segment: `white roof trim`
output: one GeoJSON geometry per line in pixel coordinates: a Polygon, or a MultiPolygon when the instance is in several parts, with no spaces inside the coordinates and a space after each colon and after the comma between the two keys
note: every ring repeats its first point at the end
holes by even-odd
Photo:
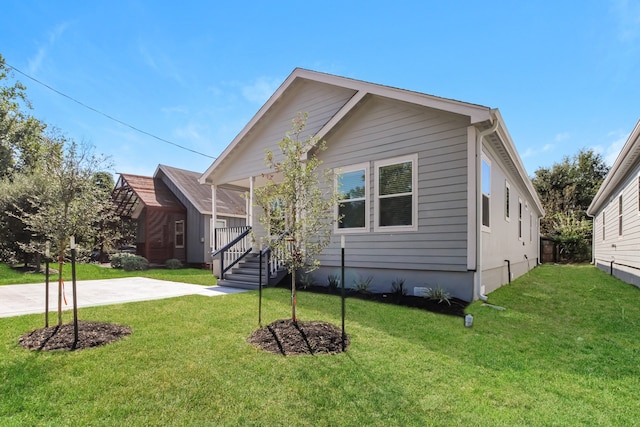
{"type": "Polygon", "coordinates": [[[471,124],[483,122],[490,119],[491,109],[487,107],[410,91],[391,87],[304,69],[296,68],[281,85],[234,139],[203,174],[199,179],[200,184],[206,184],[214,171],[218,167],[280,98],[287,89],[297,79],[304,79],[346,88],[357,91],[356,95],[324,126],[318,134],[320,136],[325,135],[367,94],[371,94],[403,101],[423,106],[450,112],[470,117],[471,124]]]}
{"type": "Polygon", "coordinates": [[[607,175],[587,210],[589,216],[595,216],[602,207],[617,189],[618,185],[621,183],[640,161],[640,119],[635,126],[617,158],[607,175]]]}

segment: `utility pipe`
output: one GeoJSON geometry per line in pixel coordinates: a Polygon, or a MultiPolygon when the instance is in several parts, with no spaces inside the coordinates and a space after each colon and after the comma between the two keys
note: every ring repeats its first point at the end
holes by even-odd
{"type": "Polygon", "coordinates": [[[503,260],[507,263],[508,273],[508,282],[510,285],[511,281],[511,264],[510,260],[506,259],[507,260],[503,260]]]}
{"type": "Polygon", "coordinates": [[[499,122],[492,110],[490,119],[492,124],[490,128],[481,131],[476,134],[476,193],[476,271],[474,283],[474,295],[481,300],[486,302],[488,298],[481,292],[482,276],[482,190],[482,144],[484,137],[496,131],[499,122]]]}

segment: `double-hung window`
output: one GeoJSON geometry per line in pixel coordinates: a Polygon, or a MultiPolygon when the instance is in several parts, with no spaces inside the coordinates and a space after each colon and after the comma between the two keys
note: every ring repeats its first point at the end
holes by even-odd
{"type": "Polygon", "coordinates": [[[522,230],[523,224],[522,225],[523,220],[523,204],[521,199],[519,199],[518,202],[518,239],[522,241],[523,233],[523,228],[522,230]]]}
{"type": "Polygon", "coordinates": [[[505,219],[506,221],[510,221],[510,185],[508,181],[505,181],[505,219]]]}
{"type": "Polygon", "coordinates": [[[336,182],[338,193],[340,194],[337,209],[337,213],[339,220],[337,224],[337,230],[342,232],[353,231],[368,231],[369,225],[369,207],[368,196],[369,166],[368,163],[341,168],[339,173],[336,176],[336,182]]]}
{"type": "Polygon", "coordinates": [[[482,198],[482,226],[485,231],[490,231],[490,208],[491,186],[491,164],[488,158],[483,154],[482,157],[481,176],[482,198]]]}
{"type": "Polygon", "coordinates": [[[184,220],[180,220],[175,222],[175,247],[178,248],[183,248],[184,246],[184,220]]]}
{"type": "Polygon", "coordinates": [[[618,235],[622,237],[623,231],[623,199],[621,194],[618,199],[618,235]]]}
{"type": "Polygon", "coordinates": [[[374,230],[379,231],[392,229],[398,231],[417,231],[417,154],[415,154],[375,162],[375,189],[374,230]]]}

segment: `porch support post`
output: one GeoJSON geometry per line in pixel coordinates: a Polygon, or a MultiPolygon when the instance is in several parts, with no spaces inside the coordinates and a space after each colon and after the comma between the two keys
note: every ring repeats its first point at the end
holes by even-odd
{"type": "Polygon", "coordinates": [[[250,180],[249,197],[247,201],[246,211],[248,215],[247,222],[248,226],[253,227],[253,215],[254,195],[254,191],[255,177],[251,175],[250,180]]]}
{"type": "Polygon", "coordinates": [[[212,184],[211,187],[212,194],[211,195],[212,204],[211,207],[212,217],[211,232],[212,246],[214,250],[218,249],[216,240],[215,229],[217,221],[217,210],[216,185],[212,184]]]}

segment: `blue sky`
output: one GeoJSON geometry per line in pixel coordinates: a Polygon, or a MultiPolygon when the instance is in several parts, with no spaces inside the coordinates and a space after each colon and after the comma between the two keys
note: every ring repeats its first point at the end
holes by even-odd
{"type": "MultiPolygon", "coordinates": [[[[640,116],[640,1],[629,0],[538,1],[534,2],[453,0],[444,2],[426,1],[219,2],[201,1],[166,2],[156,1],[52,1],[4,0],[0,17],[0,51],[6,62],[34,78],[99,111],[166,140],[212,156],[218,156],[296,66],[497,108],[499,108],[529,174],[577,153],[580,148],[594,148],[612,163],[640,116]]],[[[94,144],[97,151],[112,157],[115,171],[151,175],[159,163],[202,172],[211,164],[212,159],[170,145],[111,120],[15,72],[15,77],[27,85],[35,116],[79,142],[94,144]]]]}

